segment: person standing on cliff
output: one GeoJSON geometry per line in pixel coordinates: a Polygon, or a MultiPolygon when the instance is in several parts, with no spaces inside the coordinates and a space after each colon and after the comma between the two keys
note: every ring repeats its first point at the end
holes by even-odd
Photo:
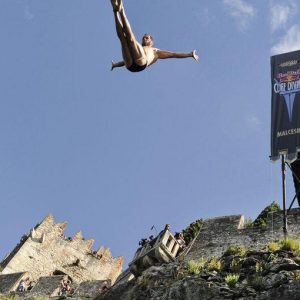
{"type": "Polygon", "coordinates": [[[298,201],[298,205],[300,208],[300,152],[298,152],[297,159],[292,163],[291,164],[292,173],[294,184],[296,195],[298,201]]]}
{"type": "Polygon", "coordinates": [[[134,72],[138,72],[142,71],[147,67],[155,63],[158,59],[181,58],[186,58],[190,57],[198,61],[198,57],[196,54],[196,49],[188,53],[181,53],[162,50],[153,47],[154,44],[152,36],[149,34],[144,34],[142,41],[142,45],[137,41],[126,16],[122,1],[123,0],[110,0],[113,8],[117,34],[119,39],[121,43],[122,49],[123,61],[117,62],[116,63],[112,61],[112,65],[111,70],[118,67],[126,67],[129,71],[134,72]]]}

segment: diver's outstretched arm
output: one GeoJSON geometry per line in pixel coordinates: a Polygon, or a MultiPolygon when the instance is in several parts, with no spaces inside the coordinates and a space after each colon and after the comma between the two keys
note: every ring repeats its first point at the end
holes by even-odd
{"type": "Polygon", "coordinates": [[[196,50],[191,51],[193,52],[187,53],[183,53],[173,52],[157,49],[156,52],[158,58],[160,59],[177,58],[184,58],[191,57],[198,61],[199,59],[198,55],[196,54],[196,50]]]}
{"type": "Polygon", "coordinates": [[[115,68],[117,67],[121,67],[125,66],[125,62],[124,61],[116,62],[116,64],[113,60],[112,62],[111,71],[115,68]]]}

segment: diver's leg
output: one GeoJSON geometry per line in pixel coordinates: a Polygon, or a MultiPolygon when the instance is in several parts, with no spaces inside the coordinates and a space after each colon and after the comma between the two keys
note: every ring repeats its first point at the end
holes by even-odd
{"type": "Polygon", "coordinates": [[[131,53],[134,60],[138,65],[143,65],[147,63],[147,61],[145,53],[143,47],[138,43],[132,30],[129,22],[126,16],[124,8],[121,2],[121,8],[119,12],[119,13],[123,27],[122,29],[125,34],[125,37],[131,53]]]}
{"type": "Polygon", "coordinates": [[[121,43],[123,58],[124,62],[127,67],[131,66],[133,62],[133,59],[131,54],[130,49],[128,45],[127,40],[123,31],[123,27],[117,12],[114,12],[115,21],[116,25],[116,29],[118,37],[121,43]]]}
{"type": "Polygon", "coordinates": [[[119,14],[121,18],[121,21],[123,25],[123,29],[128,39],[135,40],[135,36],[131,28],[131,26],[127,17],[125,13],[125,10],[122,4],[121,3],[119,14]]]}
{"type": "Polygon", "coordinates": [[[121,41],[122,38],[124,38],[125,34],[123,30],[123,26],[122,22],[121,22],[117,12],[114,12],[115,24],[118,37],[121,41]]]}

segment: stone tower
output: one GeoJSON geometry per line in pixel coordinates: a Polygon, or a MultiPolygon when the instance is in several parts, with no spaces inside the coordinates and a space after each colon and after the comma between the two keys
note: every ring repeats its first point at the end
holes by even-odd
{"type": "Polygon", "coordinates": [[[121,272],[124,259],[123,257],[118,257],[114,258],[108,248],[101,247],[98,251],[92,251],[94,240],[88,240],[84,239],[80,231],[72,238],[66,238],[63,233],[68,222],[55,223],[53,217],[50,213],[43,221],[32,229],[29,234],[22,237],[19,244],[15,248],[1,263],[3,269],[2,274],[8,274],[20,272],[28,272],[31,279],[36,281],[41,277],[55,275],[67,275],[71,277],[74,282],[78,284],[85,281],[96,280],[110,280],[113,284],[121,272]]]}

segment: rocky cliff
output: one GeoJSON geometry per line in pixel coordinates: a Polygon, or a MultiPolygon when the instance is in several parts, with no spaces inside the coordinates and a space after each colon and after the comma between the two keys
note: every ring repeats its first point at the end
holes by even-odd
{"type": "Polygon", "coordinates": [[[282,224],[282,212],[269,211],[264,215],[264,219],[245,227],[243,216],[227,216],[205,220],[203,225],[198,235],[192,243],[188,252],[178,258],[176,262],[159,266],[153,266],[143,272],[141,276],[129,280],[128,273],[106,293],[98,296],[96,300],[134,300],[147,299],[152,300],[156,299],[175,300],[228,299],[300,299],[300,209],[292,209],[288,215],[288,236],[283,235],[282,224]]]}
{"type": "MultiPolygon", "coordinates": [[[[79,283],[71,299],[86,299],[95,297],[95,300],[184,300],[219,299],[279,299],[283,300],[300,299],[300,209],[292,209],[288,214],[288,231],[286,236],[283,232],[282,227],[283,223],[282,212],[272,208],[265,210],[253,224],[245,223],[243,215],[225,216],[204,220],[201,229],[185,250],[177,257],[175,261],[167,264],[153,265],[135,277],[128,269],[122,273],[111,288],[98,278],[95,282],[87,281],[79,283]]],[[[54,227],[60,235],[61,243],[65,247],[72,245],[72,254],[79,238],[77,258],[70,261],[73,267],[89,266],[90,254],[95,259],[101,260],[103,256],[99,257],[94,253],[90,251],[90,242],[85,240],[79,235],[70,241],[61,236],[61,228],[63,223],[55,224],[49,216],[42,223],[43,232],[50,232],[43,237],[37,227],[34,232],[24,238],[11,254],[4,262],[4,267],[16,268],[19,261],[25,261],[24,266],[28,266],[28,258],[23,258],[33,249],[47,245],[50,250],[51,241],[56,240],[58,234],[50,235],[54,227]],[[23,249],[28,249],[12,265],[13,259],[23,249]]],[[[21,278],[29,276],[24,268],[18,273],[8,272],[0,276],[0,293],[8,293],[25,299],[26,294],[20,295],[14,292],[21,278]]],[[[55,295],[55,291],[61,284],[61,279],[52,276],[42,279],[44,284],[36,285],[36,295],[44,295],[47,287],[48,298],[55,295]]],[[[47,270],[61,270],[66,272],[73,269],[64,265],[58,266],[57,259],[46,263],[47,270]]],[[[93,273],[93,267],[90,272],[68,273],[79,282],[77,273],[88,277],[93,273]]],[[[54,249],[50,252],[55,257],[54,249]]],[[[30,299],[35,294],[27,295],[30,299]]],[[[39,256],[35,255],[36,261],[39,256]]]]}
{"type": "Polygon", "coordinates": [[[161,266],[154,266],[145,271],[140,277],[125,283],[118,284],[105,294],[96,298],[98,300],[140,300],[144,299],[155,300],[161,299],[168,300],[189,300],[222,299],[280,299],[285,300],[300,299],[300,259],[292,251],[282,250],[275,251],[249,251],[243,256],[237,254],[225,255],[215,260],[211,258],[206,261],[195,261],[189,264],[174,263],[161,266]]]}

